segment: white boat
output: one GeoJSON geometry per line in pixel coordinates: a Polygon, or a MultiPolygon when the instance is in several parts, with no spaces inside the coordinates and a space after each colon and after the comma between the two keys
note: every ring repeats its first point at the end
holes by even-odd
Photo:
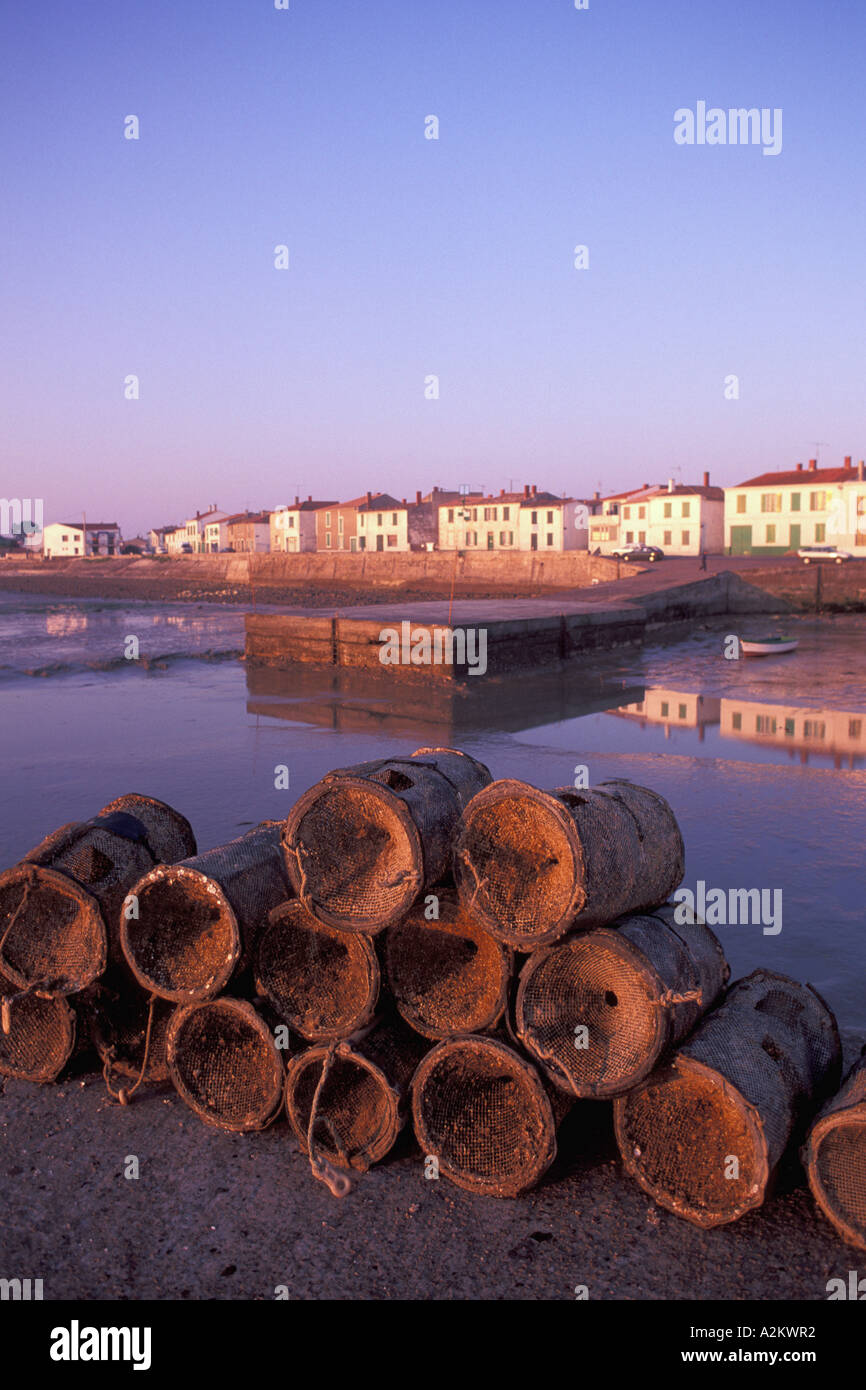
{"type": "Polygon", "coordinates": [[[798,639],[788,637],[777,636],[755,639],[740,639],[740,643],[744,656],[764,656],[785,653],[795,650],[799,644],[798,639]]]}

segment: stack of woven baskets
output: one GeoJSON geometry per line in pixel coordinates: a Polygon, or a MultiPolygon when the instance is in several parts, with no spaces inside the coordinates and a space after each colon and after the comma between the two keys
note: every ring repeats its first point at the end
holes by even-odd
{"type": "Polygon", "coordinates": [[[88,822],[61,828],[0,878],[0,1073],[45,1083],[97,1050],[111,1094],[125,1104],[142,1085],[168,1080],[202,1120],[235,1131],[260,1131],[284,1112],[316,1175],[342,1196],[356,1175],[386,1156],[410,1114],[426,1171],[480,1193],[512,1197],[535,1185],[555,1159],[557,1129],[565,1113],[589,1098],[612,1100],[615,1133],[625,1169],[660,1205],[702,1226],[723,1224],[762,1204],[784,1151],[799,1140],[815,1198],[842,1236],[866,1249],[866,1062],[855,1068],[840,1092],[841,1055],[834,1016],[813,989],[765,969],[731,985],[724,953],[712,930],[669,900],[684,876],[683,842],[674,815],[662,796],[626,781],[546,792],[513,780],[493,781],[487,768],[458,749],[424,749],[332,772],[302,796],[284,822],[266,822],[229,844],[199,855],[184,817],[148,797],[121,797],[88,822]]]}

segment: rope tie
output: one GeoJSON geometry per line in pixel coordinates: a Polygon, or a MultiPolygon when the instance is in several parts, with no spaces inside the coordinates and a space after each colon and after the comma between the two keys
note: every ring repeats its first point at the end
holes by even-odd
{"type": "Polygon", "coordinates": [[[471,914],[475,906],[476,900],[479,894],[488,884],[488,877],[480,878],[477,870],[472,860],[468,850],[463,849],[460,854],[460,858],[471,872],[475,881],[475,887],[466,911],[471,914]]]}
{"type": "MultiPolygon", "coordinates": [[[[316,1125],[319,1100],[336,1055],[339,1045],[339,1041],[333,1041],[328,1047],[324,1060],[321,1074],[314,1093],[307,1133],[307,1144],[312,1176],[325,1184],[336,1198],[344,1198],[351,1190],[351,1183],[346,1175],[339,1172],[319,1154],[314,1137],[314,1130],[316,1125]]],[[[345,1156],[341,1146],[336,1144],[341,1157],[345,1156]]],[[[333,1130],[329,1122],[325,1121],[332,1134],[333,1130]]]]}
{"type": "Polygon", "coordinates": [[[661,995],[656,1002],[657,1006],[663,1008],[688,1003],[702,1003],[702,990],[698,988],[684,993],[678,993],[670,990],[661,995]]]}
{"type": "Polygon", "coordinates": [[[148,1063],[154,1013],[157,997],[154,993],[150,995],[144,1047],[144,1055],[138,1078],[131,1087],[122,1086],[115,1092],[112,1087],[111,1080],[111,1069],[113,1056],[109,1056],[103,1067],[103,1076],[108,1093],[123,1106],[128,1105],[130,1099],[141,1084],[144,1078],[148,1063]]]}
{"type": "Polygon", "coordinates": [[[307,875],[301,856],[308,853],[301,844],[289,846],[291,852],[295,859],[300,882],[298,892],[299,899],[306,910],[313,916],[312,898],[308,888],[307,875]]]}

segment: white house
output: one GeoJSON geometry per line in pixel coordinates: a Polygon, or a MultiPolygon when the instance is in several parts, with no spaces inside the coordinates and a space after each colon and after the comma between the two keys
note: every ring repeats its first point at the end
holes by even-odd
{"type": "Polygon", "coordinates": [[[117,523],[86,523],[86,544],[84,523],[57,522],[44,526],[42,534],[42,549],[45,558],[54,558],[76,556],[113,556],[119,554],[122,541],[121,531],[117,523]]]}
{"type": "Polygon", "coordinates": [[[197,512],[194,517],[186,519],[183,528],[185,532],[184,542],[189,545],[194,553],[202,553],[213,547],[213,542],[207,543],[205,536],[205,532],[208,525],[214,522],[218,522],[226,519],[229,515],[219,510],[214,503],[206,512],[197,512]]]}
{"type": "Polygon", "coordinates": [[[292,553],[316,551],[317,546],[317,534],[316,513],[319,509],[334,508],[338,505],[336,501],[314,501],[311,495],[303,503],[296,496],[293,504],[280,505],[270,515],[270,549],[277,552],[292,553]]]}
{"type": "Polygon", "coordinates": [[[609,554],[623,544],[627,543],[624,538],[625,525],[622,513],[627,505],[629,509],[630,530],[635,531],[645,530],[647,517],[646,496],[660,492],[661,485],[644,483],[640,488],[617,494],[596,501],[594,513],[589,517],[589,550],[609,554]]]}
{"type": "Polygon", "coordinates": [[[525,485],[521,493],[507,493],[503,488],[497,496],[468,496],[439,506],[438,546],[440,550],[467,549],[537,551],[562,551],[586,548],[588,508],[586,504],[538,490],[536,486],[525,485]]]}
{"type": "Polygon", "coordinates": [[[730,554],[778,555],[794,551],[806,544],[834,544],[866,558],[866,487],[863,461],[855,468],[849,455],[841,468],[818,469],[817,460],[810,460],[806,469],[801,462],[792,470],[779,470],[759,475],[725,491],[725,550],[730,554]]]}
{"type": "Polygon", "coordinates": [[[722,553],[724,542],[724,490],[709,484],[709,472],[704,472],[702,486],[675,484],[671,479],[665,488],[659,488],[646,494],[643,502],[626,502],[622,509],[623,544],[642,543],[659,547],[669,556],[683,556],[722,553]]]}

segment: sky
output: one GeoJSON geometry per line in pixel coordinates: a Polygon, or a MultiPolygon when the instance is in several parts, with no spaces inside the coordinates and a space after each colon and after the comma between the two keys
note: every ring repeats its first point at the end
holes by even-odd
{"type": "Polygon", "coordinates": [[[45,520],[118,520],[126,535],[180,520],[215,501],[224,510],[271,508],[301,496],[352,498],[370,488],[409,498],[434,486],[537,487],[580,497],[655,481],[699,482],[704,469],[721,486],[817,456],[826,465],[866,456],[866,275],[866,124],[861,115],[866,14],[862,1],[752,0],[593,0],[581,11],[569,0],[293,0],[283,10],[269,0],[43,0],[0,7],[0,431],[2,496],[43,499],[45,520]],[[674,112],[706,106],[781,109],[782,150],[765,156],[760,145],[677,144],[674,112]],[[275,267],[275,247],[288,246],[288,270],[275,267]],[[588,247],[588,267],[575,268],[575,246],[588,247]],[[126,139],[127,116],[137,116],[139,139],[126,139]]]}

